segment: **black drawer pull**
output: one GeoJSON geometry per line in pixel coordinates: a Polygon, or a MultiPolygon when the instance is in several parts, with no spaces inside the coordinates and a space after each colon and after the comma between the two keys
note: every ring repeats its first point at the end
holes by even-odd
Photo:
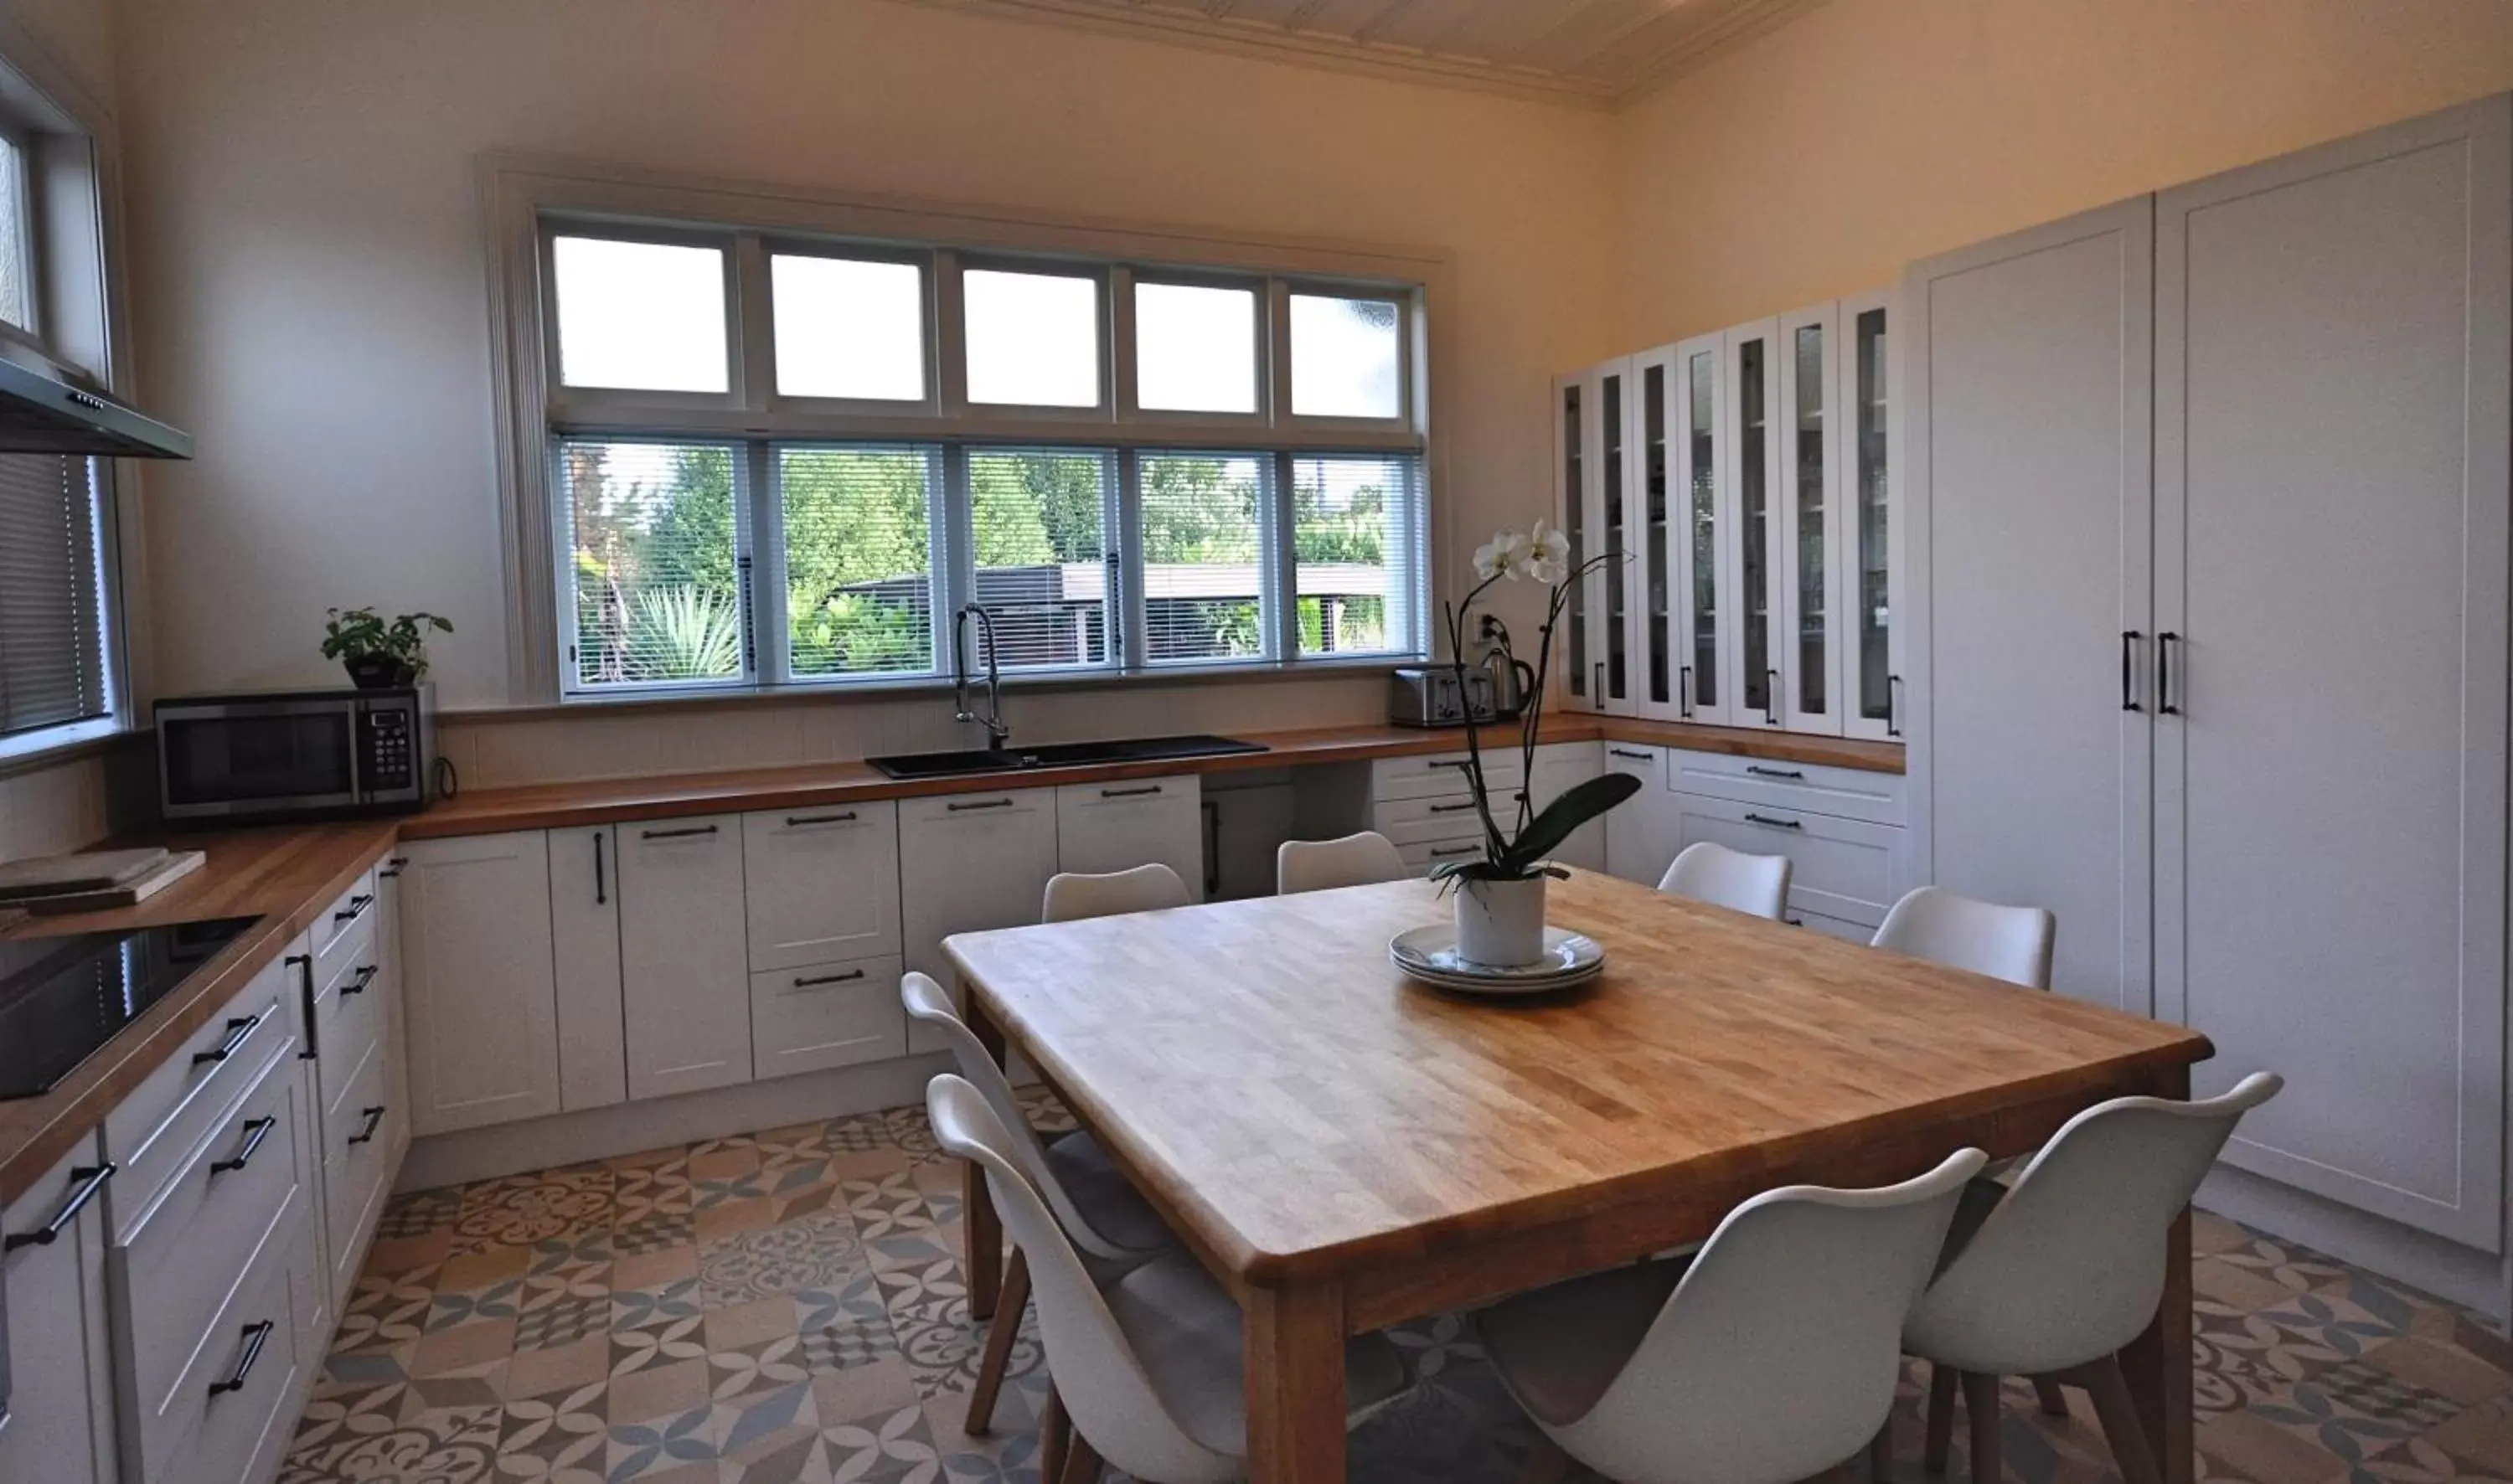
{"type": "Polygon", "coordinates": [[[1681,704],[1680,718],[1687,720],[1694,717],[1693,680],[1694,667],[1689,665],[1680,666],[1679,699],[1681,704]]]}
{"type": "Polygon", "coordinates": [[[1902,733],[1898,720],[1896,703],[1897,691],[1904,682],[1899,675],[1889,675],[1887,679],[1885,726],[1888,737],[1900,737],[1902,733]]]}
{"type": "Polygon", "coordinates": [[[859,968],[840,973],[816,976],[796,977],[792,982],[794,988],[807,988],[860,980],[865,977],[865,971],[859,968]]]}
{"type": "Polygon", "coordinates": [[[377,875],[379,879],[396,879],[401,875],[408,864],[407,858],[395,857],[387,860],[384,865],[378,870],[377,875]]]}
{"type": "Polygon", "coordinates": [[[1473,854],[1481,851],[1484,847],[1480,845],[1463,845],[1460,846],[1431,849],[1427,854],[1433,858],[1444,858],[1473,854]]]}
{"type": "Polygon", "coordinates": [[[1163,794],[1162,785],[1153,784],[1148,786],[1117,789],[1102,788],[1099,792],[1099,796],[1104,799],[1155,796],[1163,794]]]}
{"type": "Polygon", "coordinates": [[[1771,817],[1747,811],[1742,818],[1747,822],[1768,827],[1797,831],[1803,831],[1802,821],[1771,817]]]}
{"type": "Polygon", "coordinates": [[[1766,767],[1758,764],[1749,763],[1743,768],[1746,773],[1763,777],[1798,781],[1804,781],[1807,777],[1803,770],[1766,767]]]}
{"type": "Polygon", "coordinates": [[[379,972],[379,964],[361,965],[350,982],[342,986],[339,993],[344,997],[360,995],[366,991],[379,972]]]}
{"type": "Polygon", "coordinates": [[[1655,755],[1651,752],[1615,748],[1608,748],[1609,756],[1635,761],[1655,761],[1655,755]]]}
{"type": "Polygon", "coordinates": [[[13,1252],[23,1247],[51,1245],[103,1188],[118,1168],[109,1162],[99,1166],[73,1168],[70,1173],[73,1180],[79,1183],[46,1226],[34,1231],[10,1234],[0,1240],[0,1252],[13,1252]]]}
{"type": "Polygon", "coordinates": [[[360,894],[351,896],[346,907],[333,913],[333,921],[337,924],[353,920],[375,902],[375,897],[370,894],[360,894]]]}
{"type": "Polygon", "coordinates": [[[260,1022],[260,1014],[257,1014],[231,1019],[226,1023],[226,1033],[219,1045],[211,1050],[193,1054],[192,1062],[194,1066],[225,1062],[250,1037],[260,1022]]]}
{"type": "Polygon", "coordinates": [[[817,815],[790,815],[785,817],[784,823],[788,829],[818,825],[856,822],[859,816],[857,811],[849,810],[840,813],[817,815]]]}
{"type": "Polygon", "coordinates": [[[269,1337],[275,1330],[275,1321],[265,1321],[247,1327],[243,1331],[244,1348],[236,1368],[227,1380],[210,1385],[209,1393],[213,1398],[228,1393],[242,1390],[269,1337]]]}
{"type": "Polygon", "coordinates": [[[1010,807],[1016,802],[1011,797],[969,802],[950,802],[945,805],[947,811],[957,812],[1010,807]]]}
{"type": "Polygon", "coordinates": [[[361,1132],[345,1141],[347,1146],[354,1147],[371,1142],[375,1137],[387,1110],[382,1105],[362,1109],[364,1121],[361,1132]]]}
{"type": "Polygon", "coordinates": [[[243,1127],[248,1131],[246,1140],[236,1155],[230,1159],[214,1162],[209,1167],[209,1173],[214,1176],[220,1173],[244,1170],[276,1125],[278,1118],[274,1115],[248,1121],[243,1127]]]}
{"type": "Polygon", "coordinates": [[[1472,801],[1456,803],[1427,805],[1427,812],[1437,814],[1453,813],[1471,810],[1477,807],[1472,801]]]}
{"type": "Polygon", "coordinates": [[[718,833],[719,826],[711,825],[641,831],[641,838],[650,840],[711,836],[718,833]]]}

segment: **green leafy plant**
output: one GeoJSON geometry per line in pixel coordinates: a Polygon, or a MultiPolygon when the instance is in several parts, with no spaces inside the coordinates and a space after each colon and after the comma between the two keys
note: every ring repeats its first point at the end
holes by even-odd
{"type": "Polygon", "coordinates": [[[737,604],[701,587],[678,585],[641,591],[636,595],[628,645],[642,679],[658,680],[701,678],[734,674],[740,666],[740,615],[737,604]]]}
{"type": "Polygon", "coordinates": [[[427,631],[453,632],[451,621],[427,612],[401,614],[387,622],[371,606],[343,610],[336,607],[330,609],[321,650],[324,657],[354,664],[371,656],[388,660],[408,672],[414,681],[424,676],[429,666],[423,649],[427,631]]]}

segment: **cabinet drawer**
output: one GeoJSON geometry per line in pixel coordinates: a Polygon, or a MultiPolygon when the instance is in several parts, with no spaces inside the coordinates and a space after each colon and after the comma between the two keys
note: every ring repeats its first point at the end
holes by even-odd
{"type": "Polygon", "coordinates": [[[867,959],[778,970],[752,975],[750,989],[756,1074],[760,1079],[898,1058],[907,1054],[907,1021],[898,994],[904,961],[895,955],[867,959]]]}
{"type": "Polygon", "coordinates": [[[900,940],[897,804],[879,801],[803,809],[756,812],[741,816],[749,968],[759,971],[898,953],[900,940]]]}
{"type": "Polygon", "coordinates": [[[1675,750],[1669,753],[1667,787],[1676,791],[1888,825],[1905,823],[1903,775],[1815,764],[1675,750]]]}
{"type": "MultiPolygon", "coordinates": [[[[1375,760],[1372,764],[1372,798],[1376,801],[1411,799],[1459,792],[1464,786],[1463,777],[1469,755],[1462,750],[1438,754],[1375,760]]],[[[1489,788],[1516,788],[1524,779],[1523,754],[1512,744],[1483,752],[1483,768],[1489,788]]]]}
{"type": "Polygon", "coordinates": [[[107,1193],[116,1239],[125,1241],[192,1151],[260,1071],[276,1057],[294,1052],[296,972],[280,956],[253,977],[247,988],[186,1039],[141,1085],[107,1113],[104,1125],[105,1154],[118,1168],[107,1193]]]}
{"type": "Polygon", "coordinates": [[[1399,855],[1409,866],[1420,872],[1449,861],[1471,859],[1483,854],[1484,846],[1480,839],[1446,842],[1432,841],[1399,845],[1399,855]]]}
{"type": "Polygon", "coordinates": [[[338,1107],[322,1118],[325,1228],[334,1266],[330,1293],[335,1303],[344,1303],[357,1269],[364,1238],[384,1200],[393,1171],[393,1156],[408,1111],[390,1106],[386,1090],[387,1059],[378,1047],[347,1081],[338,1107]]]}
{"type": "Polygon", "coordinates": [[[315,1000],[313,1045],[316,1052],[323,1111],[328,1114],[339,1110],[349,1082],[381,1042],[387,1018],[384,1006],[389,991],[371,944],[369,953],[345,963],[339,978],[315,1000]]]}
{"type": "Polygon", "coordinates": [[[311,1246],[311,1224],[298,1219],[264,1252],[216,1321],[192,1370],[180,1382],[183,1430],[166,1434],[170,1440],[142,1448],[142,1479],[152,1484],[241,1484],[265,1478],[287,1441],[295,1419],[287,1410],[304,1363],[297,1341],[304,1328],[292,1279],[292,1262],[304,1260],[311,1246]]]}
{"type": "Polygon", "coordinates": [[[1063,872],[1101,874],[1130,870],[1154,863],[1170,866],[1186,885],[1191,901],[1203,899],[1206,874],[1204,825],[1200,780],[1192,775],[1060,786],[1057,795],[1058,869],[1063,872]]]}
{"type": "Polygon", "coordinates": [[[1813,912],[1799,912],[1792,909],[1788,919],[1795,925],[1856,945],[1865,946],[1873,942],[1875,926],[1847,920],[1813,912]]]}
{"type": "MultiPolygon", "coordinates": [[[[152,1478],[166,1441],[182,1436],[207,1396],[208,1383],[237,1347],[234,1330],[221,1319],[268,1274],[283,1269],[296,1224],[309,1220],[299,1162],[310,1120],[300,1099],[304,1080],[293,1059],[269,1063],[243,1100],[193,1152],[162,1199],[109,1259],[127,1348],[124,1390],[152,1478]]],[[[275,1369],[284,1370],[295,1331],[282,1316],[282,1329],[268,1342],[275,1369]]]]}
{"type": "Polygon", "coordinates": [[[364,873],[314,920],[308,932],[317,960],[317,983],[325,983],[336,968],[340,957],[355,950],[352,940],[362,936],[371,942],[377,918],[375,908],[377,889],[372,870],[364,873]]]}
{"type": "Polygon", "coordinates": [[[1680,837],[1684,846],[1706,840],[1753,854],[1785,854],[1792,860],[1791,915],[1805,912],[1873,927],[1901,893],[1901,830],[1895,827],[1679,793],[1680,837]]]}

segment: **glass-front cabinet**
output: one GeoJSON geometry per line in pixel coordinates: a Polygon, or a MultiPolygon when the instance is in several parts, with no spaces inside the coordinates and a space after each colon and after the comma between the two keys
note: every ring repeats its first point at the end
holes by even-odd
{"type": "Polygon", "coordinates": [[[1848,409],[1841,462],[1846,478],[1840,498],[1844,505],[1842,600],[1850,611],[1844,627],[1851,647],[1844,657],[1844,734],[1881,740],[1901,736],[1892,577],[1889,443],[1888,324],[1889,294],[1881,293],[1841,300],[1837,319],[1843,345],[1836,404],[1848,409]]]}
{"type": "Polygon", "coordinates": [[[1640,550],[1641,504],[1635,475],[1638,411],[1633,362],[1619,359],[1560,380],[1555,388],[1556,519],[1569,539],[1574,566],[1597,555],[1614,558],[1587,573],[1565,620],[1565,649],[1556,661],[1563,666],[1568,703],[1575,709],[1623,716],[1637,715],[1642,616],[1647,603],[1647,576],[1640,550]]]}
{"type": "Polygon", "coordinates": [[[1838,337],[1836,306],[1825,304],[1780,317],[1777,402],[1781,425],[1780,486],[1776,507],[1783,547],[1775,565],[1781,668],[1787,679],[1777,711],[1791,730],[1841,732],[1842,646],[1832,641],[1844,604],[1841,513],[1838,500],[1840,418],[1828,414],[1838,401],[1836,368],[1838,337]]]}
{"type": "Polygon", "coordinates": [[[1787,535],[1780,521],[1783,448],[1777,408],[1779,340],[1776,321],[1760,321],[1725,334],[1727,396],[1721,430],[1727,444],[1734,514],[1733,535],[1735,605],[1725,655],[1735,693],[1725,715],[1729,725],[1775,727],[1783,725],[1789,658],[1781,630],[1787,535]]]}

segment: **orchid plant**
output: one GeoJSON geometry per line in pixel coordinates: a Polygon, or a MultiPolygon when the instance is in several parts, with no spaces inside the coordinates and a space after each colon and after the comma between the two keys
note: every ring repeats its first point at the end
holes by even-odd
{"type": "MultiPolygon", "coordinates": [[[[1578,828],[1631,797],[1641,785],[1629,774],[1608,773],[1574,786],[1538,813],[1524,787],[1514,797],[1514,807],[1496,812],[1484,769],[1480,726],[1468,725],[1465,774],[1485,838],[1483,857],[1443,863],[1430,874],[1445,883],[1522,880],[1542,877],[1567,879],[1568,871],[1546,859],[1578,828]]],[[[1525,533],[1504,529],[1473,554],[1474,588],[1443,610],[1460,696],[1467,695],[1466,624],[1479,599],[1499,581],[1535,581],[1549,589],[1545,618],[1538,636],[1533,686],[1518,721],[1523,778],[1533,778],[1557,626],[1576,587],[1588,572],[1621,557],[1610,553],[1574,564],[1567,536],[1540,519],[1525,533]]],[[[1516,664],[1505,635],[1499,641],[1504,659],[1516,664]]]]}

